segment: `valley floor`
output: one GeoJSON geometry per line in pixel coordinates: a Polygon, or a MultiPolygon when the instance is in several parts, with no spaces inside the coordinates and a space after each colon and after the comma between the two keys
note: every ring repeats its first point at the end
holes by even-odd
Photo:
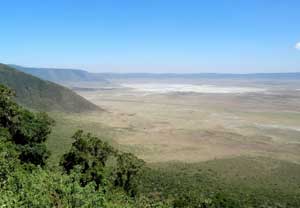
{"type": "Polygon", "coordinates": [[[141,176],[139,192],[151,198],[155,198],[159,201],[163,199],[176,199],[177,193],[186,193],[187,200],[191,199],[199,199],[201,194],[207,197],[213,193],[224,193],[226,199],[237,199],[243,204],[260,204],[268,202],[290,204],[286,207],[300,207],[300,177],[300,91],[276,90],[264,92],[238,93],[234,94],[222,93],[190,93],[184,92],[152,93],[119,87],[105,88],[98,88],[93,89],[78,88],[76,92],[105,110],[81,114],[53,113],[49,114],[56,120],[56,125],[48,141],[48,146],[53,154],[49,163],[57,163],[64,152],[68,151],[73,141],[71,137],[76,130],[81,128],[109,142],[119,149],[133,153],[146,161],[149,169],[141,176]]]}
{"type": "Polygon", "coordinates": [[[177,161],[194,162],[245,155],[254,156],[267,156],[299,163],[300,161],[300,92],[295,93],[286,92],[231,94],[170,93],[156,94],[116,88],[118,89],[87,91],[78,91],[79,94],[107,110],[100,114],[89,114],[82,116],[91,122],[98,122],[114,130],[114,141],[124,149],[133,152],[148,162],[177,161]]]}

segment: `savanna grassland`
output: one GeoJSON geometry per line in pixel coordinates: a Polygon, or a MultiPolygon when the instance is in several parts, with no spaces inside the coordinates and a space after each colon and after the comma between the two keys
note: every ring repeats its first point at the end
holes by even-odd
{"type": "Polygon", "coordinates": [[[239,93],[235,94],[227,93],[194,93],[178,92],[162,93],[139,91],[126,88],[119,88],[76,91],[82,96],[107,110],[100,114],[87,114],[79,117],[95,123],[99,122],[114,131],[114,141],[149,162],[177,161],[188,162],[195,162],[246,155],[253,156],[266,156],[290,161],[298,163],[300,159],[299,153],[300,149],[300,91],[287,89],[290,85],[283,84],[274,88],[269,84],[261,85],[261,88],[269,90],[264,92],[239,93]]]}
{"type": "MultiPolygon", "coordinates": [[[[151,92],[143,90],[126,88],[122,87],[124,80],[116,80],[113,86],[99,86],[95,83],[76,84],[76,92],[85,98],[101,107],[104,111],[97,111],[81,114],[53,113],[49,114],[58,121],[48,141],[48,146],[53,152],[50,162],[55,163],[62,154],[69,149],[72,142],[71,136],[74,129],[82,128],[106,140],[115,147],[123,151],[133,153],[146,162],[146,168],[139,180],[138,192],[155,201],[169,203],[176,207],[197,207],[208,206],[213,201],[218,201],[218,205],[210,205],[217,207],[300,207],[300,164],[300,92],[297,87],[297,82],[289,81],[274,86],[268,81],[248,81],[238,80],[239,85],[256,86],[267,90],[260,92],[236,93],[151,92]]],[[[133,81],[125,80],[127,84],[133,81]]],[[[225,86],[231,83],[227,80],[225,86]]]]}

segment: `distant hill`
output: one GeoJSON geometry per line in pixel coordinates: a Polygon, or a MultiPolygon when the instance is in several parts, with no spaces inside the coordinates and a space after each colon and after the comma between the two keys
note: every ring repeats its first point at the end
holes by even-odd
{"type": "Polygon", "coordinates": [[[54,111],[75,112],[79,112],[95,110],[99,109],[99,108],[74,92],[67,88],[51,82],[42,80],[38,78],[33,76],[17,70],[7,65],[0,64],[0,84],[3,84],[15,90],[16,94],[16,98],[17,102],[25,106],[30,108],[35,109],[46,111],[54,111]]]}
{"type": "Polygon", "coordinates": [[[49,68],[40,68],[26,67],[15,65],[9,65],[12,67],[16,69],[40,78],[46,80],[58,83],[72,82],[87,81],[96,81],[105,84],[110,83],[100,74],[87,72],[87,71],[76,69],[69,69],[49,68]]]}
{"type": "Polygon", "coordinates": [[[245,74],[223,73],[90,73],[90,72],[78,69],[69,69],[47,68],[41,68],[25,67],[17,65],[9,65],[16,69],[40,78],[46,80],[58,83],[75,82],[83,81],[84,82],[90,82],[88,81],[96,82],[104,84],[109,84],[111,79],[137,79],[141,78],[158,79],[175,79],[179,78],[184,79],[248,79],[300,79],[300,72],[276,73],[253,73],[245,74]]]}
{"type": "Polygon", "coordinates": [[[124,79],[131,78],[129,79],[142,78],[164,79],[177,78],[182,78],[191,79],[191,78],[195,79],[199,78],[199,79],[203,78],[208,79],[221,79],[225,78],[232,79],[250,79],[300,79],[300,72],[291,72],[289,73],[257,73],[241,74],[219,73],[101,73],[102,77],[109,80],[110,79],[121,79],[126,78],[124,79]]]}

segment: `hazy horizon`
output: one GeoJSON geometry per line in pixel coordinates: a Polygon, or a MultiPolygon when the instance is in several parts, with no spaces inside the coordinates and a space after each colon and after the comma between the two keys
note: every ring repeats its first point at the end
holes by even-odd
{"type": "Polygon", "coordinates": [[[11,66],[15,66],[27,68],[45,69],[66,70],[80,70],[85,71],[90,73],[117,74],[147,74],[162,75],[166,74],[181,75],[187,75],[200,74],[198,75],[205,74],[213,74],[220,75],[224,74],[225,75],[245,75],[266,74],[289,74],[300,73],[300,71],[293,71],[271,72],[273,71],[267,72],[211,72],[207,71],[199,72],[183,72],[185,71],[178,72],[174,72],[170,71],[166,72],[154,71],[153,72],[149,71],[106,71],[92,71],[85,68],[68,67],[64,67],[46,66],[29,66],[11,63],[2,63],[11,66]]]}

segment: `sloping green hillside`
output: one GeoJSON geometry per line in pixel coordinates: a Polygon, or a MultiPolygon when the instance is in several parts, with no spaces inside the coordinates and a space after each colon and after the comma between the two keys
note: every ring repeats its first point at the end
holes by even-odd
{"type": "Polygon", "coordinates": [[[53,82],[58,83],[72,82],[85,81],[95,81],[98,83],[104,84],[108,84],[109,82],[105,79],[104,78],[102,74],[92,73],[91,73],[87,71],[76,69],[69,69],[47,68],[40,68],[26,67],[15,65],[10,65],[11,67],[28,74],[30,74],[39,78],[53,82]]]}
{"type": "Polygon", "coordinates": [[[16,98],[17,102],[23,105],[32,109],[36,109],[46,111],[54,111],[75,112],[79,112],[95,110],[100,109],[96,106],[75,93],[69,89],[51,82],[42,80],[38,78],[20,71],[18,71],[4,64],[0,64],[0,83],[8,86],[13,89],[16,93],[16,98]]]}

